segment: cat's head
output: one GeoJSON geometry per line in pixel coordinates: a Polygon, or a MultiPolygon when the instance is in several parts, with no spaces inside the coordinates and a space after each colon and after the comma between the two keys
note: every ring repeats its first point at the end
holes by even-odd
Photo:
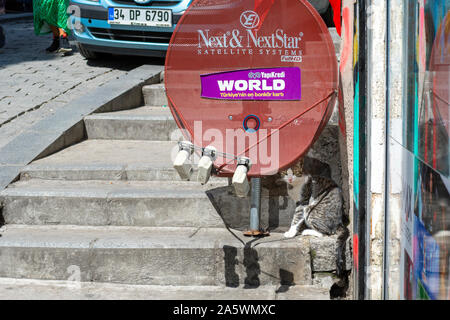
{"type": "Polygon", "coordinates": [[[290,184],[292,184],[297,178],[296,174],[295,176],[292,169],[290,167],[287,171],[286,175],[281,178],[287,183],[290,184]]]}
{"type": "Polygon", "coordinates": [[[282,173],[281,172],[280,178],[276,181],[278,185],[285,184],[291,185],[292,184],[299,178],[295,175],[294,174],[292,169],[288,169],[288,170],[282,173]]]}
{"type": "Polygon", "coordinates": [[[282,186],[287,186],[288,190],[298,187],[301,185],[305,184],[308,180],[309,176],[300,175],[300,176],[296,175],[291,169],[288,169],[285,173],[280,176],[281,177],[276,180],[277,185],[282,186]]]}

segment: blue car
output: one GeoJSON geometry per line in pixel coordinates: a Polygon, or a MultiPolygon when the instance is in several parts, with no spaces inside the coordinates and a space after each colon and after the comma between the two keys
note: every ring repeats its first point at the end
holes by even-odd
{"type": "MultiPolygon", "coordinates": [[[[70,0],[69,12],[71,13],[68,23],[73,32],[79,51],[86,59],[94,59],[98,57],[98,53],[105,53],[161,57],[165,56],[171,37],[176,25],[193,0],[70,0]]],[[[237,7],[242,6],[244,1],[240,0],[213,0],[210,5],[206,7],[205,14],[211,14],[215,11],[233,10],[237,7]]],[[[319,12],[328,24],[327,14],[330,10],[329,0],[308,0],[319,12]]]]}
{"type": "Polygon", "coordinates": [[[96,59],[99,53],[106,53],[160,57],[164,57],[172,34],[178,21],[193,0],[71,0],[69,10],[72,13],[68,22],[80,52],[86,59],[96,59]]]}

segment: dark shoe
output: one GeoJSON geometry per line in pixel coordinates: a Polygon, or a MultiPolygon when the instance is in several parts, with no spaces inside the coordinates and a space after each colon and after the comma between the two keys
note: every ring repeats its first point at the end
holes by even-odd
{"type": "Polygon", "coordinates": [[[51,53],[57,52],[57,51],[60,47],[60,42],[59,38],[54,38],[52,43],[51,46],[46,49],[46,52],[51,53]]]}
{"type": "Polygon", "coordinates": [[[67,37],[60,37],[60,46],[58,52],[58,53],[62,53],[65,55],[67,55],[72,52],[72,48],[67,37]]]}

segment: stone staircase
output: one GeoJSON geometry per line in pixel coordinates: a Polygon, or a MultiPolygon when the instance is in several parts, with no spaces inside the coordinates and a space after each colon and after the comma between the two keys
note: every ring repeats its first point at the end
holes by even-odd
{"type": "Polygon", "coordinates": [[[143,87],[146,105],[137,109],[90,115],[84,119],[88,139],[45,158],[33,162],[23,170],[19,180],[0,193],[1,216],[4,224],[0,231],[0,288],[10,289],[0,293],[0,298],[26,298],[103,299],[107,298],[144,299],[329,299],[335,271],[335,237],[283,239],[282,234],[289,226],[295,204],[288,196],[266,184],[262,196],[262,225],[271,228],[271,236],[263,239],[244,238],[241,231],[249,226],[249,199],[237,199],[226,179],[213,178],[205,187],[198,183],[181,181],[172,166],[171,153],[177,150],[175,142],[170,139],[176,126],[168,109],[163,84],[143,87]]]}

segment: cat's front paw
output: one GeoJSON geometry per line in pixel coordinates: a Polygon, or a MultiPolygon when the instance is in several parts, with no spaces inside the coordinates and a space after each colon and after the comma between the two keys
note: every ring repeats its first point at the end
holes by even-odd
{"type": "Polygon", "coordinates": [[[284,233],[284,237],[287,238],[292,238],[296,237],[298,233],[297,230],[293,229],[290,229],[290,230],[284,233]]]}

